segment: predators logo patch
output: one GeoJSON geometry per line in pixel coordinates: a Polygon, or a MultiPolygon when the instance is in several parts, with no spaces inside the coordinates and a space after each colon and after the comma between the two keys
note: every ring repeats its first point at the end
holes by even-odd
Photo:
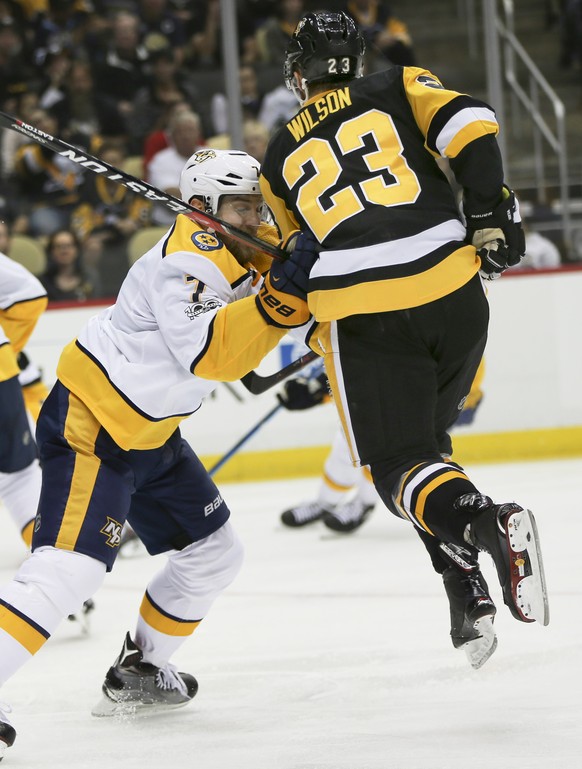
{"type": "Polygon", "coordinates": [[[203,231],[194,233],[191,237],[192,241],[196,247],[203,251],[207,251],[216,250],[222,248],[222,244],[220,240],[213,235],[206,232],[203,231]]]}
{"type": "Polygon", "coordinates": [[[107,537],[106,543],[108,546],[113,548],[118,547],[121,541],[121,537],[122,525],[118,522],[108,516],[107,521],[103,528],[99,531],[107,537]]]}

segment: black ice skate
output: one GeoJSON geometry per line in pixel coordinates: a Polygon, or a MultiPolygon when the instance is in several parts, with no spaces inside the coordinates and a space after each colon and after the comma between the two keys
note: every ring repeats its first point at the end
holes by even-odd
{"type": "Polygon", "coordinates": [[[181,707],[189,703],[197,693],[198,684],[195,678],[190,674],[179,672],[170,663],[161,668],[144,662],[142,653],[127,633],[121,653],[113,666],[109,669],[102,687],[103,699],[92,709],[92,715],[99,717],[119,715],[150,715],[181,707]]]}
{"type": "Polygon", "coordinates": [[[12,746],[16,738],[16,732],[9,720],[7,714],[10,710],[10,708],[0,703],[0,761],[1,761],[7,748],[12,746]]]}
{"type": "Polygon", "coordinates": [[[455,648],[464,650],[471,666],[476,669],[481,668],[497,649],[497,640],[493,624],[496,608],[489,594],[487,584],[479,568],[478,564],[465,549],[452,545],[441,543],[440,547],[443,554],[452,564],[443,573],[443,580],[450,606],[451,632],[451,640],[455,648]]]}
{"type": "Polygon", "coordinates": [[[90,623],[91,615],[95,608],[95,604],[92,598],[84,602],[80,611],[75,614],[68,615],[68,620],[79,624],[81,631],[84,635],[89,635],[90,629],[90,623]]]}
{"type": "Polygon", "coordinates": [[[542,558],[535,519],[532,513],[515,503],[494,504],[490,498],[480,494],[466,494],[456,500],[455,507],[473,512],[476,516],[467,527],[465,534],[467,542],[492,555],[502,589],[504,601],[515,618],[524,622],[538,622],[545,626],[549,623],[549,607],[542,558]]]}
{"type": "Polygon", "coordinates": [[[342,533],[351,533],[360,527],[366,520],[374,508],[374,504],[366,504],[360,500],[354,499],[342,505],[339,505],[331,511],[323,513],[323,522],[326,527],[334,531],[342,533]]]}
{"type": "Polygon", "coordinates": [[[295,528],[305,526],[320,520],[328,510],[322,506],[319,502],[314,501],[300,504],[281,513],[281,522],[286,526],[295,528]]]}

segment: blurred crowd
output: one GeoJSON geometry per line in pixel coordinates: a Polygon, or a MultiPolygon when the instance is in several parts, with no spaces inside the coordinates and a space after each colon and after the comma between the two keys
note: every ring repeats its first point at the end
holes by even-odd
{"type": "MultiPolygon", "coordinates": [[[[200,146],[230,147],[228,112],[223,73],[220,0],[0,0],[0,110],[77,146],[171,194],[178,195],[179,174],[186,159],[200,146]]],[[[133,234],[144,227],[169,225],[174,214],[159,205],[154,207],[125,188],[82,169],[44,147],[13,131],[0,131],[0,218],[9,236],[29,236],[41,242],[46,252],[46,273],[41,276],[52,300],[114,296],[128,268],[128,244],[133,234]]],[[[281,83],[285,45],[303,13],[320,6],[307,0],[236,0],[244,149],[261,161],[271,133],[296,112],[297,102],[281,83]]],[[[388,4],[374,0],[330,1],[325,8],[349,11],[364,31],[374,63],[414,64],[413,47],[405,24],[393,16],[388,4]]]]}
{"type": "MultiPolygon", "coordinates": [[[[220,0],[0,0],[0,109],[83,149],[177,197],[179,174],[185,161],[199,146],[230,147],[228,108],[223,71],[220,0]]],[[[169,225],[174,214],[160,205],[154,206],[116,183],[94,175],[18,133],[0,130],[0,217],[10,236],[29,236],[40,242],[46,253],[48,277],[42,276],[51,300],[115,296],[128,268],[128,246],[133,235],[143,228],[169,225]],[[65,255],[64,239],[70,243],[67,262],[65,255]]],[[[283,85],[282,68],[286,43],[304,12],[322,7],[317,0],[235,0],[240,64],[239,77],[243,123],[243,149],[261,161],[271,134],[297,111],[297,101],[283,85]]],[[[345,10],[356,20],[367,42],[366,68],[370,71],[395,64],[415,65],[414,48],[406,24],[384,0],[325,0],[326,10],[345,10]]]]}

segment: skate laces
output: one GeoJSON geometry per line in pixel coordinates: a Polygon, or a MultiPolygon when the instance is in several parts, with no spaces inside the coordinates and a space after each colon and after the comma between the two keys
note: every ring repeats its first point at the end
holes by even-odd
{"type": "Polygon", "coordinates": [[[349,501],[343,505],[336,507],[331,513],[334,517],[343,523],[349,523],[357,521],[361,518],[368,506],[358,499],[349,501]]]}
{"type": "Polygon", "coordinates": [[[167,690],[175,689],[185,696],[188,696],[187,686],[174,665],[167,663],[163,668],[159,668],[156,674],[156,684],[160,689],[167,690]]]}
{"type": "Polygon", "coordinates": [[[320,516],[324,509],[320,503],[316,501],[309,502],[299,505],[293,509],[293,516],[297,522],[301,522],[320,516]]]}

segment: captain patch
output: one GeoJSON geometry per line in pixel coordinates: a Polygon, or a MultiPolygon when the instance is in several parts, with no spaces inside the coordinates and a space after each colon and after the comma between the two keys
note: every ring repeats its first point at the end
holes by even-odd
{"type": "Polygon", "coordinates": [[[192,241],[201,251],[207,251],[216,250],[222,248],[222,243],[213,235],[207,232],[202,231],[194,233],[191,237],[192,241]]]}

